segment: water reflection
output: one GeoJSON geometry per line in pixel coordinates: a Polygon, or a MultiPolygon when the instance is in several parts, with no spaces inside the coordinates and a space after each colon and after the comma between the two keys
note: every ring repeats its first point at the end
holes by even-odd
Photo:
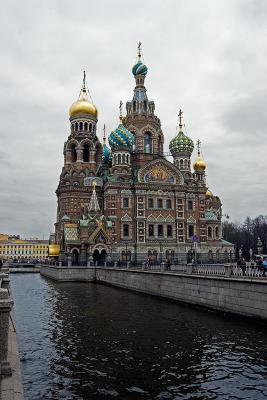
{"type": "Polygon", "coordinates": [[[266,332],[263,328],[254,327],[242,322],[224,319],[211,313],[204,312],[154,298],[101,285],[76,283],[72,284],[57,284],[34,275],[12,275],[13,295],[15,299],[17,327],[20,338],[23,359],[22,363],[27,399],[204,399],[265,399],[267,395],[265,384],[267,372],[266,352],[267,346],[265,342],[266,332]]]}

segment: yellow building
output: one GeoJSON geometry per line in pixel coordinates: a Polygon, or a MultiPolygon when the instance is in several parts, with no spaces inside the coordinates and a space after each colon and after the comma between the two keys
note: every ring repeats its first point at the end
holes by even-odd
{"type": "Polygon", "coordinates": [[[0,235],[0,259],[5,260],[21,260],[25,261],[32,260],[43,260],[48,258],[48,240],[40,240],[35,238],[33,239],[21,239],[10,236],[6,240],[6,238],[1,239],[1,236],[7,236],[5,235],[0,235]]]}

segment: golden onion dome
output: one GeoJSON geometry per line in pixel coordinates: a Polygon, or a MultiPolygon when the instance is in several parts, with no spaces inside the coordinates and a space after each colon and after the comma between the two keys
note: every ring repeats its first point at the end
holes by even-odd
{"type": "Polygon", "coordinates": [[[74,102],[71,106],[69,110],[69,114],[71,117],[76,115],[79,114],[88,114],[97,117],[98,113],[96,106],[92,103],[87,100],[85,100],[79,99],[78,101],[74,102]]]}
{"type": "Polygon", "coordinates": [[[49,257],[55,257],[59,256],[60,250],[60,246],[56,244],[50,244],[48,247],[48,253],[49,257]]]}
{"type": "Polygon", "coordinates": [[[213,197],[213,193],[208,189],[205,194],[205,196],[207,200],[213,197]]]}
{"type": "Polygon", "coordinates": [[[71,106],[69,110],[69,113],[70,117],[80,114],[86,114],[91,115],[95,117],[97,117],[98,113],[98,111],[96,107],[91,100],[89,100],[90,96],[89,91],[87,87],[86,80],[86,76],[84,71],[83,83],[82,86],[78,100],[74,102],[71,106]]]}
{"type": "Polygon", "coordinates": [[[204,172],[206,168],[206,164],[204,160],[200,157],[198,157],[193,165],[194,170],[198,172],[204,172]]]}

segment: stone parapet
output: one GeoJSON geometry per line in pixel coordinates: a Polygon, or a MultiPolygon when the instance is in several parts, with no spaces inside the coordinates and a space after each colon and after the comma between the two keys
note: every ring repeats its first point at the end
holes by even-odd
{"type": "Polygon", "coordinates": [[[14,318],[11,320],[11,313],[13,306],[13,301],[10,294],[10,288],[9,271],[7,267],[0,272],[0,400],[23,400],[24,398],[21,375],[20,368],[20,360],[17,345],[17,340],[15,328],[13,324],[14,318]]]}
{"type": "Polygon", "coordinates": [[[57,281],[69,282],[73,281],[78,282],[76,281],[85,282],[91,282],[95,281],[95,271],[96,271],[95,267],[86,267],[74,266],[66,267],[50,266],[42,266],[40,271],[41,275],[54,280],[57,281]]]}
{"type": "Polygon", "coordinates": [[[266,306],[267,296],[267,279],[263,279],[259,280],[247,278],[239,278],[224,276],[203,276],[195,274],[183,274],[159,271],[156,272],[152,271],[122,269],[100,268],[96,268],[96,281],[127,289],[188,303],[223,312],[236,314],[248,317],[253,317],[258,319],[267,320],[267,310],[266,306]]]}

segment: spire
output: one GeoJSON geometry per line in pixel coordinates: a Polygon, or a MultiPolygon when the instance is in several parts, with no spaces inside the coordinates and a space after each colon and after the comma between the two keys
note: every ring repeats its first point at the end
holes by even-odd
{"type": "Polygon", "coordinates": [[[141,47],[142,43],[139,41],[137,49],[139,50],[137,50],[138,52],[138,62],[141,62],[141,47]]]}
{"type": "Polygon", "coordinates": [[[96,181],[93,181],[92,186],[93,184],[93,190],[89,205],[88,207],[89,211],[89,212],[94,211],[96,212],[100,210],[100,209],[96,193],[96,181]]]}
{"type": "Polygon", "coordinates": [[[106,127],[104,123],[103,130],[103,144],[106,144],[106,127]]]}
{"type": "Polygon", "coordinates": [[[183,123],[182,124],[183,117],[183,113],[181,109],[180,109],[178,114],[179,122],[179,130],[182,131],[183,123]]]}
{"type": "Polygon", "coordinates": [[[199,139],[198,138],[197,145],[197,152],[199,158],[201,153],[200,149],[201,143],[199,139]]]}
{"type": "Polygon", "coordinates": [[[86,79],[86,73],[87,72],[83,71],[83,76],[82,87],[80,91],[79,98],[78,100],[87,100],[88,102],[89,98],[91,102],[92,101],[90,93],[88,87],[86,79]]]}
{"type": "Polygon", "coordinates": [[[119,113],[120,111],[119,116],[120,122],[122,123],[123,116],[122,113],[122,107],[123,103],[120,99],[119,109],[119,113]]]}

